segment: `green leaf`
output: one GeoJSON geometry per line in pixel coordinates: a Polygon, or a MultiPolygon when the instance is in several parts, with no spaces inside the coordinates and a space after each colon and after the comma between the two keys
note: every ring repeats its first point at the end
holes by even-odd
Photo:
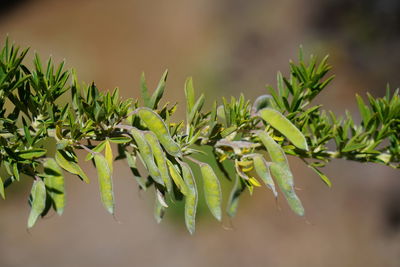
{"type": "Polygon", "coordinates": [[[113,143],[119,144],[123,144],[131,142],[133,140],[130,137],[122,136],[118,137],[112,137],[108,139],[113,143]]]}
{"type": "Polygon", "coordinates": [[[308,165],[308,167],[310,167],[313,171],[317,173],[323,182],[330,188],[332,187],[332,183],[327,176],[318,169],[311,165],[308,165]]]}
{"type": "Polygon", "coordinates": [[[58,165],[65,170],[71,173],[79,176],[84,182],[89,183],[89,179],[87,176],[80,167],[72,158],[68,157],[64,151],[58,150],[55,155],[55,159],[58,165]]]}
{"type": "Polygon", "coordinates": [[[275,184],[271,176],[268,164],[264,158],[261,154],[254,154],[253,159],[254,167],[258,176],[262,179],[265,184],[273,193],[275,198],[277,198],[278,194],[275,187],[275,184]]]}
{"type": "Polygon", "coordinates": [[[187,195],[188,194],[188,190],[187,186],[182,177],[180,173],[180,171],[178,167],[174,165],[171,161],[167,160],[167,164],[169,168],[170,177],[171,177],[177,187],[183,195],[187,195]]]}
{"type": "Polygon", "coordinates": [[[221,131],[221,137],[224,138],[228,136],[237,130],[237,127],[236,126],[232,126],[230,127],[229,127],[221,131]]]}
{"type": "Polygon", "coordinates": [[[168,75],[168,70],[166,70],[163,74],[151,98],[149,102],[149,107],[153,109],[156,109],[160,100],[162,97],[165,89],[167,77],[168,75]]]}
{"type": "MultiPolygon", "coordinates": [[[[157,195],[155,199],[154,216],[155,219],[157,223],[160,223],[162,220],[165,214],[166,209],[165,205],[162,204],[164,203],[161,203],[157,193],[157,195]]],[[[157,192],[158,193],[159,193],[158,189],[157,192]]]]}
{"type": "Polygon", "coordinates": [[[113,154],[111,146],[109,141],[107,140],[106,139],[105,146],[105,157],[108,163],[109,169],[110,167],[110,171],[112,174],[113,170],[113,154]]]}
{"type": "Polygon", "coordinates": [[[34,225],[36,221],[41,214],[45,208],[46,198],[46,191],[44,182],[41,180],[35,180],[32,187],[31,192],[31,210],[28,219],[27,227],[31,229],[34,225]]]}
{"type": "Polygon", "coordinates": [[[302,204],[300,200],[296,194],[294,188],[292,175],[289,169],[282,165],[278,163],[272,163],[270,166],[271,173],[272,173],[278,185],[292,210],[299,216],[304,216],[304,209],[302,204]]]}
{"type": "Polygon", "coordinates": [[[392,157],[390,154],[384,153],[382,153],[378,155],[377,158],[378,159],[380,160],[386,164],[388,164],[390,161],[392,157]]]}
{"type": "Polygon", "coordinates": [[[58,165],[54,159],[50,158],[51,159],[47,159],[43,165],[44,167],[44,182],[46,186],[48,194],[52,201],[53,206],[56,212],[60,215],[63,213],[65,205],[65,194],[64,177],[61,169],[58,165]]]}
{"type": "MultiPolygon", "coordinates": [[[[101,153],[104,149],[106,145],[106,141],[105,140],[101,142],[98,145],[91,150],[94,152],[101,153]]],[[[94,157],[94,153],[90,153],[92,152],[88,153],[86,157],[85,156],[85,161],[89,161],[90,160],[94,157]]]]}
{"type": "Polygon", "coordinates": [[[47,150],[45,149],[28,149],[30,150],[20,151],[15,153],[21,158],[31,160],[29,159],[37,158],[43,156],[47,153],[47,150]]]}
{"type": "Polygon", "coordinates": [[[186,226],[191,235],[195,232],[195,221],[197,206],[198,198],[198,194],[196,184],[193,173],[190,167],[187,163],[183,162],[181,164],[183,177],[188,189],[185,198],[185,220],[186,226]]]}
{"type": "Polygon", "coordinates": [[[153,153],[150,146],[145,138],[144,133],[141,131],[135,128],[131,129],[131,133],[137,145],[137,149],[139,152],[139,156],[150,175],[153,179],[153,180],[162,185],[163,185],[163,181],[159,170],[158,167],[155,162],[153,153]]]}
{"type": "Polygon", "coordinates": [[[27,125],[26,121],[25,121],[24,117],[22,117],[23,125],[23,126],[25,137],[29,145],[32,146],[33,144],[33,140],[30,133],[29,128],[27,125]]]}
{"type": "Polygon", "coordinates": [[[169,175],[169,171],[167,165],[167,158],[156,136],[153,132],[147,131],[149,132],[145,132],[144,137],[145,135],[146,140],[149,145],[154,156],[155,161],[157,165],[160,175],[166,188],[169,193],[172,193],[173,188],[171,179],[169,175]]]}
{"type": "Polygon", "coordinates": [[[367,144],[361,143],[356,143],[351,142],[347,143],[345,147],[342,150],[342,152],[348,152],[356,150],[361,149],[367,146],[367,144]]]}
{"type": "Polygon", "coordinates": [[[267,150],[270,157],[272,161],[280,164],[284,164],[288,166],[288,162],[285,154],[281,146],[273,140],[273,138],[263,131],[259,131],[255,133],[259,138],[264,146],[267,150]]]}
{"type": "Polygon", "coordinates": [[[273,104],[273,97],[270,95],[261,95],[254,101],[252,109],[252,112],[255,113],[262,109],[267,107],[271,107],[273,104]]]}
{"type": "Polygon", "coordinates": [[[12,165],[13,169],[13,174],[16,180],[19,181],[20,179],[20,177],[19,172],[20,172],[18,168],[18,164],[17,163],[13,163],[12,165]]]}
{"type": "Polygon", "coordinates": [[[102,155],[98,153],[94,154],[94,159],[98,175],[99,186],[101,197],[102,202],[104,206],[109,213],[114,214],[114,198],[112,180],[112,175],[107,159],[102,155]]]}
{"type": "Polygon", "coordinates": [[[297,147],[304,150],[308,150],[308,145],[306,140],[304,136],[297,127],[284,116],[276,110],[269,108],[265,108],[261,110],[260,109],[259,113],[262,119],[268,123],[274,128],[280,132],[286,137],[297,147]]]}
{"type": "Polygon", "coordinates": [[[189,114],[188,123],[189,124],[191,124],[195,117],[196,113],[200,112],[200,110],[201,110],[205,100],[204,94],[201,94],[200,96],[194,105],[189,114]]]}
{"type": "Polygon", "coordinates": [[[4,186],[1,176],[0,179],[0,194],[3,199],[5,199],[5,195],[4,186]]]}
{"type": "MultiPolygon", "coordinates": [[[[181,153],[179,145],[173,140],[170,134],[167,126],[160,116],[152,110],[148,108],[141,108],[137,111],[140,118],[145,124],[157,137],[167,152],[173,156],[179,156],[181,153]]],[[[136,138],[135,139],[137,142],[136,138]]]]}
{"type": "Polygon", "coordinates": [[[186,106],[187,120],[189,120],[189,115],[191,112],[195,103],[195,94],[193,85],[193,81],[191,77],[190,77],[186,80],[185,84],[185,88],[184,88],[186,99],[186,106]]]}
{"type": "Polygon", "coordinates": [[[135,156],[130,153],[126,151],[125,150],[125,154],[127,161],[128,164],[135,179],[139,185],[141,189],[143,189],[145,192],[147,188],[146,185],[146,180],[142,177],[141,176],[138,169],[136,165],[136,156],[135,156]]]}
{"type": "Polygon", "coordinates": [[[144,102],[144,106],[152,108],[151,103],[149,92],[146,83],[145,79],[145,75],[146,74],[142,73],[141,78],[141,82],[140,87],[141,91],[141,96],[144,102]]]}
{"type": "Polygon", "coordinates": [[[211,212],[215,218],[220,222],[222,218],[221,206],[222,202],[222,196],[221,189],[218,177],[216,175],[211,166],[205,163],[201,163],[200,167],[203,179],[204,191],[206,202],[211,212]]]}
{"type": "Polygon", "coordinates": [[[360,113],[364,122],[364,126],[366,126],[367,125],[369,120],[371,116],[370,110],[369,110],[368,106],[366,106],[362,98],[357,93],[356,98],[357,102],[360,113]]]}
{"type": "Polygon", "coordinates": [[[246,188],[244,183],[239,176],[239,175],[236,174],[234,184],[231,191],[228,201],[226,211],[229,217],[233,217],[236,215],[239,203],[239,200],[240,196],[246,188]]]}

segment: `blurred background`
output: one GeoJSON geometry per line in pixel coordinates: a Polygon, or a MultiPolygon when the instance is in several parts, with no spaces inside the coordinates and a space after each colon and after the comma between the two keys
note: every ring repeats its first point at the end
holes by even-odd
{"type": "MultiPolygon", "coordinates": [[[[398,72],[400,65],[400,2],[396,0],[299,0],[266,1],[210,0],[147,1],[143,0],[57,0],[0,0],[0,43],[8,36],[22,47],[29,46],[44,58],[51,55],[57,62],[66,59],[67,66],[76,68],[81,81],[94,82],[105,91],[119,86],[124,97],[138,97],[140,72],[145,71],[150,86],[155,86],[163,71],[168,68],[170,72],[166,96],[171,102],[183,102],[183,84],[187,76],[193,76],[197,90],[205,93],[209,105],[217,97],[244,94],[251,99],[265,93],[265,84],[275,84],[276,70],[288,74],[288,59],[296,59],[299,45],[303,44],[306,54],[331,55],[330,61],[338,78],[315,101],[342,115],[346,109],[356,113],[355,93],[364,95],[367,90],[376,96],[383,96],[387,82],[395,89],[400,83],[398,72]]],[[[400,173],[387,167],[336,160],[324,169],[334,186],[329,190],[315,174],[296,159],[290,159],[301,198],[306,208],[306,219],[295,217],[281,198],[278,209],[270,192],[259,188],[251,198],[247,194],[241,202],[237,216],[232,221],[225,217],[222,224],[212,219],[208,211],[200,212],[195,235],[190,237],[184,226],[183,215],[179,209],[171,214],[159,226],[153,218],[153,201],[149,194],[138,191],[126,164],[120,161],[115,168],[114,181],[116,200],[116,219],[108,215],[101,205],[96,180],[85,186],[76,177],[67,176],[67,207],[63,216],[52,215],[40,221],[30,232],[25,231],[29,208],[26,201],[31,185],[22,184],[9,193],[6,201],[0,200],[0,266],[245,266],[400,266],[400,173]]],[[[181,105],[176,118],[183,118],[184,109],[181,105]]],[[[85,168],[92,177],[95,173],[88,163],[85,168]]]]}

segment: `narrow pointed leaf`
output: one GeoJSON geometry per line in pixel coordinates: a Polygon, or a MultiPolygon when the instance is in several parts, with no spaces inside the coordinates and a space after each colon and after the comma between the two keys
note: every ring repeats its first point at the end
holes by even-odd
{"type": "Polygon", "coordinates": [[[24,159],[31,159],[40,157],[45,155],[47,151],[46,149],[32,149],[28,150],[22,151],[16,153],[18,156],[24,159]]]}
{"type": "Polygon", "coordinates": [[[145,78],[145,74],[143,72],[141,76],[141,81],[140,88],[141,96],[144,102],[144,105],[147,107],[151,107],[150,99],[150,95],[146,84],[145,78]]]}
{"type": "Polygon", "coordinates": [[[113,143],[120,144],[128,143],[132,141],[133,140],[129,137],[123,136],[119,136],[121,137],[112,137],[108,139],[113,143]]]}
{"type": "MultiPolygon", "coordinates": [[[[106,141],[101,141],[103,142],[100,142],[97,146],[92,149],[93,152],[101,153],[104,149],[106,145],[106,141]]],[[[89,160],[93,159],[94,154],[92,153],[88,153],[86,157],[85,156],[85,161],[89,161],[89,160]]]]}
{"type": "Polygon", "coordinates": [[[154,109],[157,108],[159,102],[163,95],[165,89],[167,77],[168,75],[168,70],[166,70],[163,74],[157,86],[157,87],[152,95],[150,100],[149,103],[150,108],[154,109]]]}
{"type": "Polygon", "coordinates": [[[321,179],[328,187],[332,187],[332,183],[328,177],[318,169],[313,166],[309,165],[307,166],[310,167],[313,171],[317,173],[321,179]]]}
{"type": "MultiPolygon", "coordinates": [[[[185,85],[185,90],[184,88],[186,99],[186,104],[187,114],[191,114],[190,113],[192,110],[195,103],[195,95],[193,83],[193,79],[190,77],[186,80],[185,85]]],[[[190,116],[187,116],[187,120],[188,118],[190,116]]]]}

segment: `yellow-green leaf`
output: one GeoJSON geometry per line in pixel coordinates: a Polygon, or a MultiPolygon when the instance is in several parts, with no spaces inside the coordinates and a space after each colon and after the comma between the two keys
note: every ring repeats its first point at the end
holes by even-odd
{"type": "Polygon", "coordinates": [[[109,141],[107,140],[105,143],[105,157],[108,163],[108,165],[112,174],[113,171],[113,154],[111,146],[109,141]]]}
{"type": "Polygon", "coordinates": [[[253,161],[255,170],[257,174],[263,181],[266,185],[273,193],[275,197],[275,199],[278,195],[277,190],[276,192],[275,184],[271,176],[267,163],[261,154],[255,154],[253,157],[253,161]]]}
{"type": "Polygon", "coordinates": [[[267,150],[270,157],[272,161],[278,163],[288,165],[288,162],[285,154],[283,150],[279,144],[274,141],[272,137],[268,135],[269,134],[264,131],[259,131],[258,130],[257,135],[260,139],[262,143],[267,150]]]}
{"type": "Polygon", "coordinates": [[[234,184],[229,197],[226,211],[228,215],[228,216],[233,217],[235,216],[237,211],[239,202],[239,198],[242,193],[245,189],[246,188],[240,177],[236,173],[234,184]]]}
{"type": "Polygon", "coordinates": [[[308,165],[313,171],[317,173],[323,182],[329,187],[333,186],[332,185],[332,183],[327,176],[318,169],[313,166],[309,165],[308,165]]]}
{"type": "Polygon", "coordinates": [[[19,171],[17,162],[12,164],[13,170],[13,174],[16,180],[19,181],[20,179],[19,171]]]}
{"type": "Polygon", "coordinates": [[[43,165],[44,167],[44,181],[48,194],[52,200],[52,203],[55,210],[60,216],[63,213],[65,205],[65,192],[64,177],[61,169],[58,165],[54,159],[50,158],[45,161],[43,165]]]}
{"type": "Polygon", "coordinates": [[[0,195],[1,195],[4,200],[5,198],[5,194],[3,181],[2,180],[0,176],[0,195]]]}
{"type": "Polygon", "coordinates": [[[203,179],[204,190],[206,202],[210,210],[213,215],[217,220],[221,221],[222,217],[221,207],[222,201],[222,196],[220,184],[218,178],[215,173],[211,166],[205,163],[201,163],[200,167],[203,179]]]}
{"type": "Polygon", "coordinates": [[[148,171],[153,180],[162,185],[164,185],[160,172],[154,160],[154,156],[151,148],[144,136],[143,132],[135,128],[131,129],[131,133],[137,145],[140,157],[140,158],[148,171]]]}
{"type": "Polygon", "coordinates": [[[155,109],[163,95],[166,84],[166,80],[168,75],[168,70],[166,70],[163,74],[157,86],[157,87],[151,97],[149,103],[149,107],[155,109]]]}
{"type": "Polygon", "coordinates": [[[163,206],[160,202],[158,197],[155,198],[154,216],[155,219],[157,223],[160,223],[162,220],[165,214],[165,210],[166,210],[165,206],[163,206]]]}
{"type": "MultiPolygon", "coordinates": [[[[92,149],[93,152],[101,153],[104,149],[106,144],[106,141],[101,141],[103,142],[100,142],[97,146],[92,149]]],[[[89,161],[89,160],[93,159],[94,154],[90,152],[90,154],[89,152],[85,158],[85,161],[89,161]]]]}
{"type": "Polygon", "coordinates": [[[138,114],[140,118],[144,123],[151,131],[155,133],[160,142],[169,154],[175,156],[180,156],[181,152],[179,145],[173,140],[171,136],[165,123],[159,115],[152,110],[148,108],[138,108],[138,114]]]}
{"type": "Polygon", "coordinates": [[[44,182],[41,180],[35,180],[32,186],[31,193],[31,208],[30,213],[28,219],[27,227],[29,228],[33,227],[38,218],[45,208],[46,196],[46,191],[44,182]]]}
{"type": "Polygon", "coordinates": [[[279,112],[277,110],[270,108],[264,108],[259,111],[261,118],[268,123],[274,128],[284,135],[286,137],[297,147],[304,150],[308,150],[307,142],[304,136],[301,132],[295,125],[279,112]]]}
{"type": "Polygon", "coordinates": [[[145,191],[146,191],[147,187],[146,186],[146,179],[145,179],[142,177],[141,176],[138,169],[136,165],[136,161],[137,157],[129,152],[125,151],[125,154],[127,161],[128,164],[135,179],[139,185],[139,187],[145,191]]]}
{"type": "Polygon", "coordinates": [[[183,195],[187,195],[188,193],[188,191],[187,186],[182,177],[179,170],[171,161],[167,160],[167,164],[169,169],[170,176],[174,182],[175,184],[183,195]]]}
{"type": "Polygon", "coordinates": [[[55,155],[55,159],[58,165],[65,170],[71,173],[79,176],[84,182],[89,183],[89,179],[85,173],[83,171],[78,164],[71,159],[67,159],[65,153],[65,152],[58,150],[55,155]]]}
{"type": "Polygon", "coordinates": [[[17,155],[22,158],[25,159],[31,159],[40,157],[45,155],[47,151],[46,149],[28,149],[30,150],[21,151],[17,152],[17,155]]]}
{"type": "Polygon", "coordinates": [[[131,142],[133,140],[130,137],[122,136],[118,137],[113,137],[109,138],[110,141],[117,144],[122,144],[131,142]]]}
{"type": "Polygon", "coordinates": [[[197,206],[198,199],[198,195],[195,181],[193,173],[190,167],[187,163],[183,162],[181,164],[183,177],[188,189],[187,193],[185,197],[185,223],[187,228],[191,235],[195,232],[195,221],[197,206]]]}
{"type": "Polygon", "coordinates": [[[302,204],[295,192],[293,184],[290,182],[293,180],[291,172],[284,166],[280,164],[276,163],[272,163],[270,166],[271,173],[272,173],[276,181],[287,201],[292,210],[298,215],[300,216],[304,216],[304,209],[302,204]]]}
{"type": "Polygon", "coordinates": [[[145,137],[153,153],[159,172],[162,179],[166,187],[168,192],[171,193],[173,189],[172,186],[172,182],[169,173],[167,165],[166,156],[164,152],[159,143],[157,138],[153,132],[148,131],[146,132],[145,133],[145,137]]]}
{"type": "Polygon", "coordinates": [[[114,200],[112,180],[112,175],[108,162],[103,155],[97,153],[94,155],[94,159],[98,175],[99,186],[101,197],[102,202],[107,211],[112,214],[114,213],[114,200]]]}

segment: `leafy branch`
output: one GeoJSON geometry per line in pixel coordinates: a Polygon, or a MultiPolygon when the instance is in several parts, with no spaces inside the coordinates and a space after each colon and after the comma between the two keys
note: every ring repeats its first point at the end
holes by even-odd
{"type": "Polygon", "coordinates": [[[197,98],[191,78],[187,79],[184,88],[186,99],[186,121],[172,122],[172,117],[178,106],[169,104],[159,105],[164,93],[168,72],[164,73],[153,93],[149,92],[143,74],[140,88],[143,105],[136,99],[120,99],[118,88],[111,92],[101,92],[94,83],[82,86],[78,81],[74,70],[64,70],[64,62],[56,67],[50,58],[44,66],[37,54],[32,69],[22,63],[29,49],[22,50],[6,41],[0,55],[0,161],[5,170],[5,180],[0,178],[0,194],[5,197],[4,189],[23,179],[32,179],[33,183],[30,198],[31,211],[28,220],[28,228],[32,227],[40,216],[45,216],[52,207],[61,216],[65,206],[64,170],[77,176],[83,181],[89,184],[89,178],[78,163],[77,151],[82,150],[87,153],[85,160],[92,160],[97,170],[101,200],[108,213],[114,214],[114,198],[112,177],[114,160],[126,160],[139,187],[144,191],[153,186],[156,198],[155,218],[160,222],[172,199],[185,201],[185,222],[190,233],[194,233],[196,211],[198,198],[197,181],[202,180],[206,202],[213,216],[218,220],[222,219],[222,197],[220,180],[215,171],[208,163],[200,161],[197,156],[203,152],[202,146],[212,147],[217,166],[227,179],[234,180],[226,211],[229,216],[235,215],[240,195],[247,190],[252,194],[254,187],[261,186],[260,179],[277,198],[279,188],[293,211],[299,215],[304,215],[304,209],[294,189],[294,179],[285,155],[297,156],[317,173],[327,185],[331,187],[331,182],[319,169],[335,157],[354,161],[378,163],[400,169],[400,108],[399,89],[393,92],[388,88],[385,98],[375,98],[368,94],[366,102],[358,95],[357,101],[362,120],[360,124],[355,124],[349,112],[343,118],[322,110],[320,105],[311,105],[311,101],[332,81],[333,76],[327,76],[330,69],[326,56],[321,62],[314,56],[306,63],[300,50],[299,63],[290,62],[290,77],[277,74],[277,88],[267,87],[269,95],[260,95],[253,104],[243,96],[214,102],[210,112],[202,112],[205,99],[203,94],[197,98]],[[63,104],[59,98],[70,91],[71,101],[63,104]],[[51,139],[56,145],[54,154],[45,148],[51,139]],[[192,167],[197,165],[202,177],[195,177],[192,167]],[[226,168],[228,163],[235,171],[234,178],[226,168]],[[113,151],[111,143],[117,144],[117,151],[113,151]]]}

